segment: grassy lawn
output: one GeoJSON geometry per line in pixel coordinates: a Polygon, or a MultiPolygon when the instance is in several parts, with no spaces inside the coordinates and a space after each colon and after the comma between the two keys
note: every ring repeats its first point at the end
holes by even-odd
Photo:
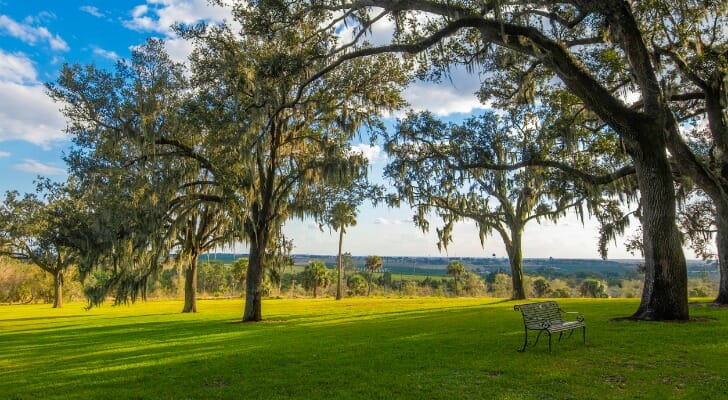
{"type": "Polygon", "coordinates": [[[690,314],[706,321],[686,323],[609,322],[612,317],[628,315],[637,308],[637,300],[561,300],[563,308],[585,313],[588,328],[586,346],[577,335],[556,345],[549,355],[546,342],[518,354],[523,338],[521,316],[512,309],[514,303],[487,299],[360,299],[337,301],[329,299],[268,300],[262,305],[266,322],[254,324],[233,323],[242,315],[242,300],[200,301],[198,315],[181,314],[182,302],[152,302],[120,307],[106,306],[86,312],[80,303],[67,304],[61,311],[46,305],[0,306],[0,398],[5,399],[266,399],[289,398],[312,399],[674,399],[728,399],[728,308],[693,307],[690,314]]]}

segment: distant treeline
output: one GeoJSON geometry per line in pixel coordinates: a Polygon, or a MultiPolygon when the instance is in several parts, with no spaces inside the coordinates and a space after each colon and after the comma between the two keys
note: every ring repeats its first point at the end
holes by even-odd
{"type": "MultiPolygon", "coordinates": [[[[524,272],[531,275],[537,275],[554,278],[574,277],[578,278],[593,277],[603,279],[621,277],[637,278],[642,260],[563,259],[553,258],[532,258],[523,260],[524,272]]],[[[508,258],[465,257],[461,258],[453,257],[413,257],[399,256],[397,257],[383,257],[383,271],[388,271],[395,275],[400,274],[440,277],[446,276],[446,269],[449,261],[455,259],[462,261],[467,269],[483,276],[501,271],[510,271],[508,258]]],[[[336,255],[317,255],[300,254],[292,256],[295,265],[303,266],[312,260],[321,260],[330,268],[337,264],[337,259],[336,255]]],[[[718,274],[717,268],[713,264],[691,259],[688,263],[688,275],[693,276],[708,274],[718,274]]],[[[214,253],[200,257],[200,262],[217,261],[227,264],[241,257],[247,257],[247,254],[225,253],[214,253]]],[[[351,256],[351,260],[359,268],[363,270],[366,256],[351,256]]]]}

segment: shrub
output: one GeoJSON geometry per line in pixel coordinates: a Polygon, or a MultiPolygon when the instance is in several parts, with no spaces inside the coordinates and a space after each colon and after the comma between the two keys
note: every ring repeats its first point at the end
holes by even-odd
{"type": "Polygon", "coordinates": [[[534,296],[539,298],[543,297],[547,297],[552,291],[550,283],[543,277],[539,277],[538,279],[534,280],[532,285],[534,292],[534,296]]]}
{"type": "Polygon", "coordinates": [[[51,302],[53,299],[53,282],[49,274],[47,274],[34,265],[17,262],[17,261],[4,258],[0,258],[0,302],[15,303],[46,302],[51,302]]]}
{"type": "Polygon", "coordinates": [[[690,290],[689,293],[689,297],[706,297],[710,296],[710,292],[708,288],[704,286],[698,286],[700,287],[695,287],[690,290]]]}
{"type": "Polygon", "coordinates": [[[463,283],[463,289],[465,293],[471,296],[478,296],[482,295],[485,289],[485,283],[482,278],[478,275],[472,272],[468,272],[464,274],[463,283]]]}
{"type": "Polygon", "coordinates": [[[366,295],[368,287],[367,281],[361,274],[357,274],[352,276],[348,279],[347,285],[348,291],[350,296],[359,295],[366,295]]]}
{"type": "Polygon", "coordinates": [[[608,297],[606,292],[606,288],[600,281],[596,279],[589,278],[583,280],[579,288],[580,293],[584,297],[600,298],[604,297],[608,297]]]}
{"type": "Polygon", "coordinates": [[[493,276],[493,280],[490,286],[489,290],[494,297],[503,298],[511,298],[512,284],[510,276],[504,273],[497,273],[493,276]]]}
{"type": "Polygon", "coordinates": [[[552,291],[551,296],[551,297],[556,298],[568,298],[572,297],[572,295],[571,291],[567,288],[559,288],[557,289],[552,291]]]}

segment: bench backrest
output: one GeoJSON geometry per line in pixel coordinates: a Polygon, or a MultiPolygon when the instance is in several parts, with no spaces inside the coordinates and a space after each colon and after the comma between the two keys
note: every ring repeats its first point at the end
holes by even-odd
{"type": "Polygon", "coordinates": [[[563,321],[561,310],[557,303],[554,301],[547,301],[543,302],[524,304],[514,306],[514,310],[519,310],[523,317],[525,327],[538,329],[542,327],[544,321],[548,321],[552,323],[562,323],[563,321]]]}

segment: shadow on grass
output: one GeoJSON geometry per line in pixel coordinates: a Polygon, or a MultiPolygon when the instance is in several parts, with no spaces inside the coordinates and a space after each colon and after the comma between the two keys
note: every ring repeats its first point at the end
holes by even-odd
{"type": "Polygon", "coordinates": [[[6,318],[5,321],[8,322],[13,322],[40,321],[60,319],[86,318],[91,317],[95,317],[98,315],[88,314],[72,314],[68,315],[52,316],[32,317],[14,318],[15,317],[6,318]]]}

